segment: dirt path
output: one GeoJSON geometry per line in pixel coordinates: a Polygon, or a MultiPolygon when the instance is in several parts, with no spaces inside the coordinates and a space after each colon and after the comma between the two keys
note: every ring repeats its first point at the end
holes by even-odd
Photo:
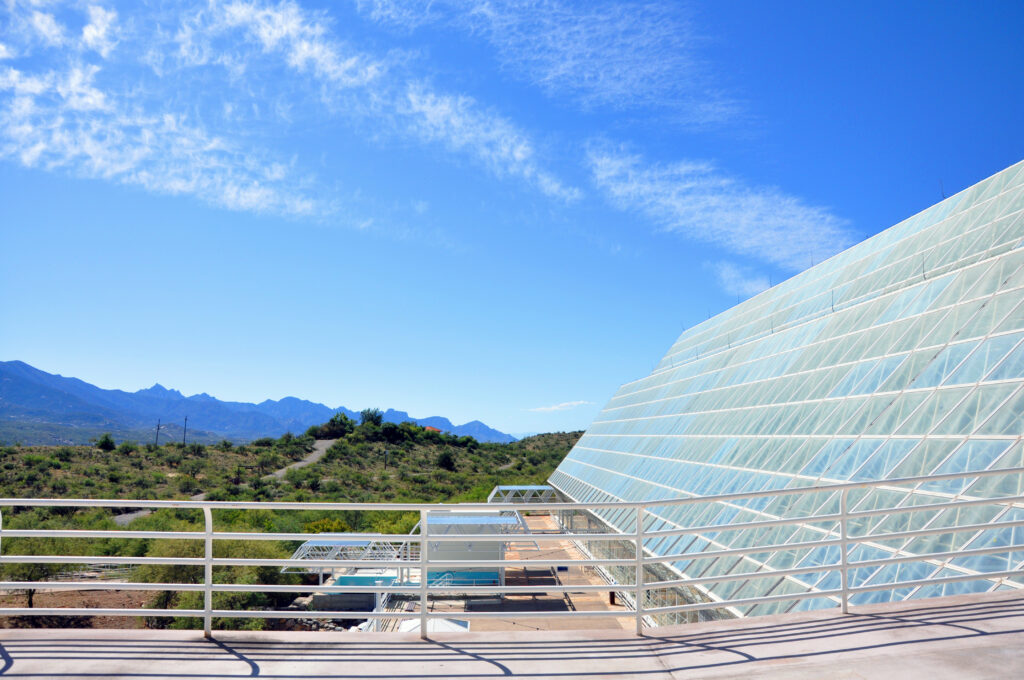
{"type": "MultiPolygon", "coordinates": [[[[319,461],[336,440],[316,440],[312,451],[304,458],[298,461],[264,476],[264,479],[283,479],[288,470],[301,468],[319,461]]],[[[148,509],[142,509],[134,512],[117,515],[113,519],[118,526],[126,526],[136,519],[141,517],[148,516],[152,511],[148,509]]],[[[206,499],[206,492],[190,496],[191,501],[202,501],[206,499]]]]}
{"type": "Polygon", "coordinates": [[[302,468],[318,461],[323,457],[328,449],[337,440],[316,440],[314,444],[314,450],[307,456],[301,460],[280,469],[265,476],[264,479],[276,478],[277,479],[283,479],[288,470],[302,468]]]}

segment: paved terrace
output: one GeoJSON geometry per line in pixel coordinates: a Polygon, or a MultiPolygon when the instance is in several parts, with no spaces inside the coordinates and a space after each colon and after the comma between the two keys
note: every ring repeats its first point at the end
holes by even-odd
{"type": "Polygon", "coordinates": [[[7,677],[102,678],[221,678],[254,676],[276,678],[502,678],[710,678],[821,679],[886,678],[939,680],[1024,677],[1024,594],[999,593],[860,607],[847,616],[829,611],[654,629],[645,638],[613,630],[437,634],[425,642],[415,634],[361,633],[283,633],[221,632],[212,642],[191,631],[68,630],[5,630],[0,633],[0,675],[7,677]]]}

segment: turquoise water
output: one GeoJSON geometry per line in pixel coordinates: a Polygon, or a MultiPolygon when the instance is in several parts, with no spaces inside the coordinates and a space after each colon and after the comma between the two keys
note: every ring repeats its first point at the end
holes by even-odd
{"type": "MultiPolygon", "coordinates": [[[[446,585],[449,583],[456,586],[476,586],[499,585],[500,581],[499,572],[455,571],[446,571],[440,572],[430,571],[429,576],[429,584],[437,585],[444,581],[446,585]]],[[[387,575],[357,575],[341,575],[336,577],[333,585],[346,586],[370,586],[379,585],[388,586],[395,585],[397,581],[396,577],[387,575]]],[[[404,585],[418,585],[418,582],[413,581],[404,585]]]]}
{"type": "Polygon", "coordinates": [[[396,580],[395,576],[381,575],[341,575],[335,578],[334,585],[366,586],[381,585],[388,586],[393,585],[396,580]]]}
{"type": "Polygon", "coordinates": [[[451,585],[463,586],[478,585],[476,586],[495,585],[499,585],[500,581],[499,572],[465,571],[452,571],[436,572],[432,571],[428,573],[428,583],[433,584],[437,583],[443,580],[448,581],[450,576],[451,585]]]}

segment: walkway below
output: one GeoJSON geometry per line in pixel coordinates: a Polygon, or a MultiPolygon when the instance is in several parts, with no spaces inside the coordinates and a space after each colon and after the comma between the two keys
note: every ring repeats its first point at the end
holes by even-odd
{"type": "Polygon", "coordinates": [[[0,630],[0,674],[6,677],[103,678],[218,678],[254,676],[276,678],[605,678],[684,678],[829,679],[882,678],[938,680],[1024,677],[1024,594],[1000,593],[861,607],[848,617],[830,611],[654,629],[646,638],[611,630],[438,634],[432,641],[421,641],[415,635],[376,633],[285,633],[221,632],[213,642],[192,631],[100,630],[0,630]]]}

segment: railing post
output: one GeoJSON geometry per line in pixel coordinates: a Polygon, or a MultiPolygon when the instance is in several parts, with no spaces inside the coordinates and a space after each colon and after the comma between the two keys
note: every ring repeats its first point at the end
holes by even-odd
{"type": "Polygon", "coordinates": [[[212,513],[210,507],[204,505],[203,510],[205,525],[204,577],[204,638],[212,638],[212,588],[213,528],[212,513]]]}
{"type": "Polygon", "coordinates": [[[420,511],[420,635],[421,639],[428,639],[428,554],[429,550],[428,539],[428,511],[424,509],[420,511]]]}
{"type": "Polygon", "coordinates": [[[643,523],[645,508],[638,505],[636,510],[635,547],[635,620],[637,636],[643,636],[643,608],[644,586],[643,557],[643,523]]]}
{"type": "Polygon", "coordinates": [[[848,489],[844,488],[841,492],[840,507],[840,527],[841,549],[841,610],[843,614],[848,614],[849,604],[849,576],[848,549],[849,545],[848,540],[848,489]]]}

